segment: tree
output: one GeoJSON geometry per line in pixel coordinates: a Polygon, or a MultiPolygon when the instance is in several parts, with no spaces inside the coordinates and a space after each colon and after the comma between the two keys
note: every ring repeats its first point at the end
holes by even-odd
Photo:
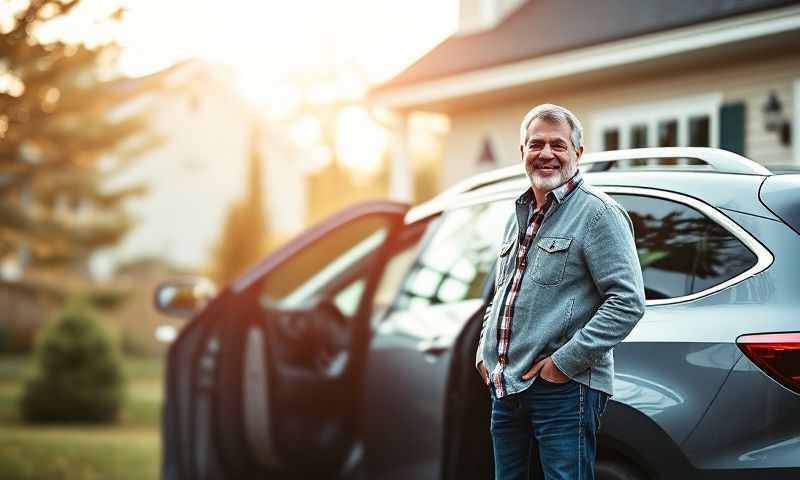
{"type": "MultiPolygon", "coordinates": [[[[145,192],[141,186],[112,190],[107,188],[108,180],[125,168],[136,156],[158,144],[162,140],[147,130],[147,109],[119,108],[157,86],[157,82],[136,82],[121,78],[115,70],[118,48],[111,42],[91,48],[57,39],[43,40],[42,30],[75,12],[80,0],[31,0],[10,18],[0,19],[10,27],[0,30],[0,181],[0,259],[18,254],[33,266],[63,265],[82,268],[90,254],[97,249],[117,243],[133,224],[121,206],[126,198],[145,192]]],[[[123,16],[121,10],[97,21],[101,24],[119,22],[123,16]]]]}
{"type": "Polygon", "coordinates": [[[246,182],[247,188],[244,198],[234,204],[229,210],[221,237],[214,251],[214,263],[212,276],[219,285],[227,284],[262,258],[265,252],[267,234],[266,217],[261,184],[263,177],[263,160],[261,150],[261,129],[253,128],[250,145],[249,165],[246,182]]]}
{"type": "Polygon", "coordinates": [[[27,383],[20,403],[23,419],[33,422],[62,421],[111,421],[115,419],[123,403],[125,384],[121,361],[116,347],[84,301],[74,300],[64,310],[53,324],[41,332],[36,355],[38,375],[27,383]]]}

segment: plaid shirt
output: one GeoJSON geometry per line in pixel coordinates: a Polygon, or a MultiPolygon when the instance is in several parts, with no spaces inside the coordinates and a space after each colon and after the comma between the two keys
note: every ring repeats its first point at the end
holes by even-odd
{"type": "MultiPolygon", "coordinates": [[[[529,221],[525,236],[518,249],[516,266],[511,284],[511,288],[506,297],[497,331],[498,353],[498,362],[490,377],[499,398],[506,395],[503,373],[508,363],[508,355],[515,302],[518,296],[527,264],[527,255],[530,247],[553,202],[556,192],[561,198],[565,198],[583,181],[579,171],[571,179],[547,194],[545,202],[541,207],[535,209],[529,221]]],[[[534,197],[532,202],[536,202],[534,197]]]]}

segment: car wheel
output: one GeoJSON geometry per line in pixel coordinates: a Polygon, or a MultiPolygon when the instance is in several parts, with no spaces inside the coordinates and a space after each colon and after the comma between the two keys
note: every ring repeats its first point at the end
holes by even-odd
{"type": "Polygon", "coordinates": [[[623,461],[612,459],[599,459],[596,465],[595,473],[598,480],[646,480],[648,477],[644,474],[638,468],[623,461]]]}

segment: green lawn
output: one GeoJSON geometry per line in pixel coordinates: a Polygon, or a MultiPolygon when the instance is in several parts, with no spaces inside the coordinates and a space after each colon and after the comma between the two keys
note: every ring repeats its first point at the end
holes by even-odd
{"type": "Polygon", "coordinates": [[[110,426],[61,425],[31,426],[21,422],[17,408],[17,404],[24,380],[32,371],[32,357],[0,357],[0,479],[73,479],[77,480],[100,479],[157,479],[160,458],[159,421],[162,392],[161,382],[163,365],[161,359],[125,359],[125,366],[128,382],[126,403],[118,423],[110,426]]]}

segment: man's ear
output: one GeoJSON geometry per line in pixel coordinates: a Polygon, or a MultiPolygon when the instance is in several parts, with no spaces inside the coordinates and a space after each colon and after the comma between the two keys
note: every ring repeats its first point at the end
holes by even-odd
{"type": "Polygon", "coordinates": [[[520,151],[521,159],[524,160],[524,150],[523,145],[520,145],[519,147],[520,151]]]}
{"type": "Polygon", "coordinates": [[[584,147],[582,144],[576,151],[576,158],[578,161],[581,157],[584,151],[584,147]]]}

